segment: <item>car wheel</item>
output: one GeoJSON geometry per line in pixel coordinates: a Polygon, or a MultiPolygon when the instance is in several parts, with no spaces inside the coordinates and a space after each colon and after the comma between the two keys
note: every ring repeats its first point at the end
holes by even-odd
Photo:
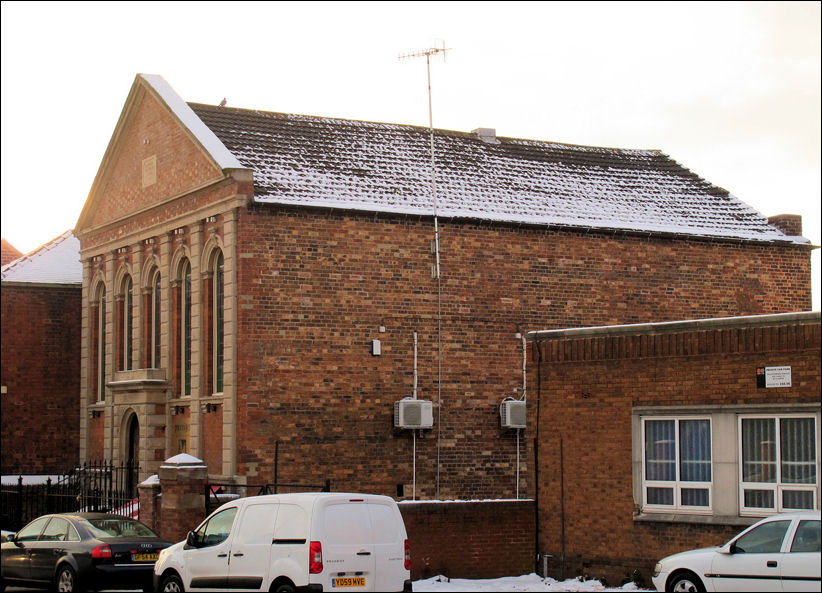
{"type": "Polygon", "coordinates": [[[160,591],[167,593],[183,593],[184,589],[183,584],[179,576],[175,574],[169,574],[162,579],[160,587],[160,591]]]}
{"type": "Polygon", "coordinates": [[[292,584],[288,583],[282,583],[274,589],[275,593],[294,593],[296,590],[292,584]]]}
{"type": "Polygon", "coordinates": [[[666,589],[667,592],[674,593],[685,593],[689,592],[698,593],[704,593],[705,589],[699,578],[691,572],[687,571],[684,571],[677,574],[669,580],[669,585],[666,589]]]}
{"type": "Polygon", "coordinates": [[[64,565],[59,568],[55,580],[55,585],[54,589],[58,592],[75,592],[80,590],[78,585],[75,571],[68,565],[64,565]]]}

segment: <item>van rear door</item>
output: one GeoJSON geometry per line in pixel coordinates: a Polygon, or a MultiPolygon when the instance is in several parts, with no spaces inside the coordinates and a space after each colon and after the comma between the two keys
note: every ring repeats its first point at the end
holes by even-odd
{"type": "Polygon", "coordinates": [[[381,590],[376,586],[375,571],[375,554],[369,510],[364,498],[344,500],[329,501],[323,510],[321,521],[321,538],[323,561],[323,588],[332,591],[370,591],[381,590]]]}
{"type": "Polygon", "coordinates": [[[374,546],[374,553],[376,570],[375,581],[375,591],[402,591],[405,580],[410,579],[410,573],[405,567],[405,548],[407,537],[402,517],[397,506],[393,501],[370,498],[368,506],[372,525],[374,546]]]}
{"type": "Polygon", "coordinates": [[[278,508],[278,504],[277,503],[247,504],[243,512],[230,552],[227,583],[226,588],[233,590],[260,590],[269,570],[274,531],[278,508]]]}

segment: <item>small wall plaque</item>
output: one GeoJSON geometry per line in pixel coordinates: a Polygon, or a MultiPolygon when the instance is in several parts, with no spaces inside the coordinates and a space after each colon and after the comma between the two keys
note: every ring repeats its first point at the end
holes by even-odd
{"type": "Polygon", "coordinates": [[[757,368],[757,388],[763,388],[792,387],[792,381],[791,366],[782,366],[780,367],[761,367],[757,368]]]}
{"type": "Polygon", "coordinates": [[[142,160],[142,187],[145,188],[154,184],[157,180],[157,164],[156,155],[153,155],[142,160]]]}

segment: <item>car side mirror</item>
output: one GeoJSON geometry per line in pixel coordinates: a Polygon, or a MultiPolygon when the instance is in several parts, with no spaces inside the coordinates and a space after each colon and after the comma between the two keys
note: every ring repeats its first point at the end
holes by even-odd
{"type": "Polygon", "coordinates": [[[729,543],[719,547],[717,551],[722,554],[726,554],[730,555],[735,553],[735,546],[733,543],[729,543]]]}
{"type": "Polygon", "coordinates": [[[190,530],[187,535],[186,542],[187,546],[192,548],[196,548],[200,547],[199,539],[196,533],[190,530]]]}
{"type": "Polygon", "coordinates": [[[15,542],[15,533],[10,533],[5,536],[5,541],[7,542],[11,542],[11,543],[15,542]]]}

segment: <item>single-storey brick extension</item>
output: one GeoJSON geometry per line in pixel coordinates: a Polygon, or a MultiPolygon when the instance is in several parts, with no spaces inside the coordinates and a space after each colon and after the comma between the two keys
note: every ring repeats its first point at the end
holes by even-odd
{"type": "MultiPolygon", "coordinates": [[[[469,133],[433,130],[436,191],[432,190],[431,139],[428,128],[327,118],[185,103],[159,75],[137,75],[74,232],[80,240],[83,277],[81,368],[80,457],[139,461],[143,476],[155,473],[163,460],[183,451],[205,460],[212,481],[229,483],[332,482],[334,490],[372,491],[404,499],[469,499],[534,497],[533,442],[536,417],[524,368],[534,358],[525,336],[531,331],[808,311],[811,305],[810,242],[802,237],[799,217],[780,216],[769,219],[658,151],[590,147],[499,137],[489,128],[469,133]],[[432,427],[414,430],[395,426],[395,403],[410,396],[431,403],[432,427]],[[500,403],[527,396],[528,429],[501,427],[500,403]]],[[[593,464],[591,471],[607,473],[610,468],[593,464]]]]}

